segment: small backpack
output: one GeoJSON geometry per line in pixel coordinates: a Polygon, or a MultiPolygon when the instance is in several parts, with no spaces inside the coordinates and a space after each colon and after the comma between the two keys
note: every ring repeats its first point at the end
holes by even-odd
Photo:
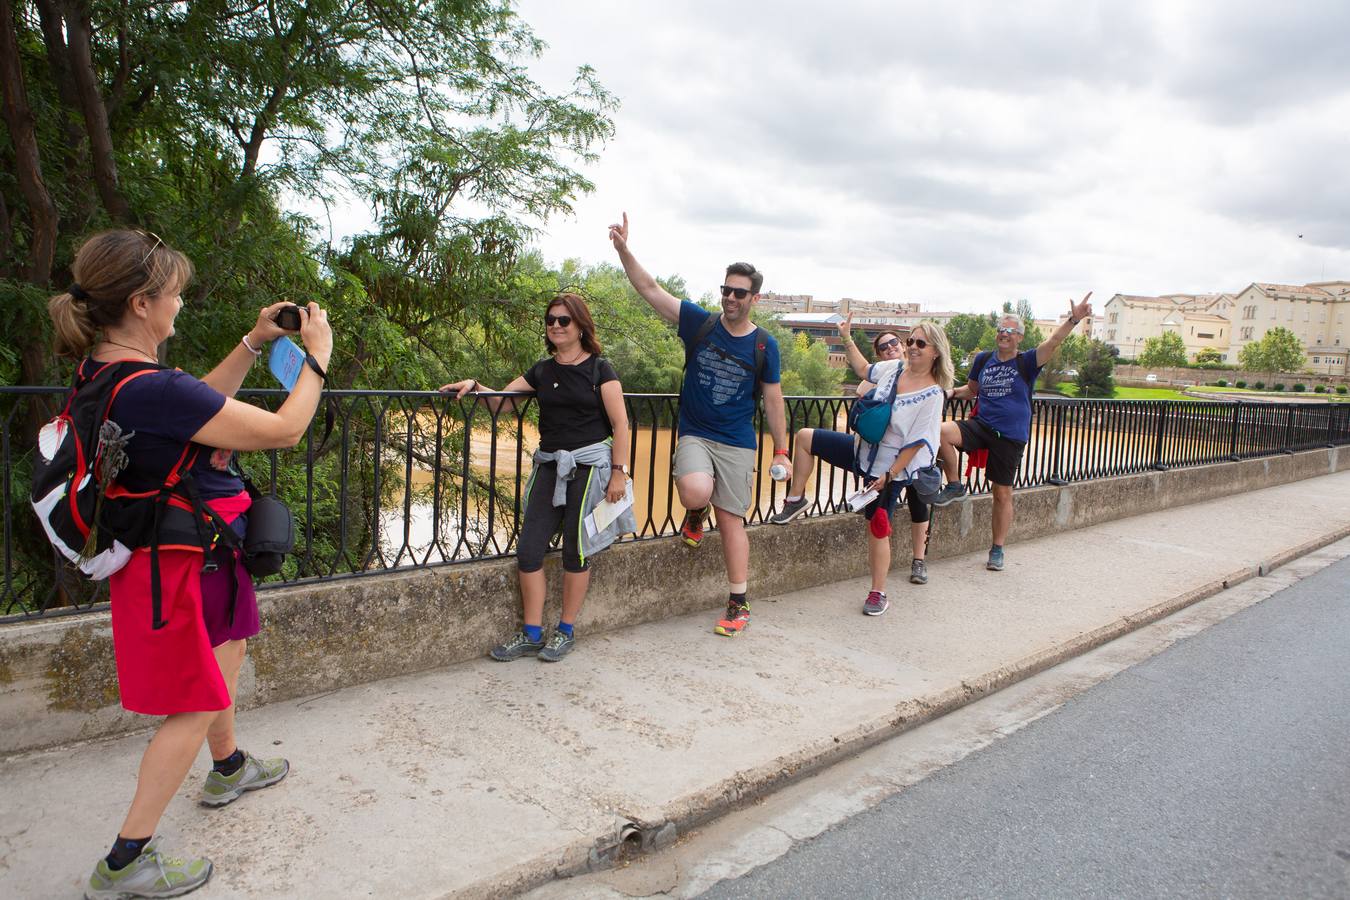
{"type": "Polygon", "coordinates": [[[890,396],[885,400],[879,400],[876,395],[878,389],[874,388],[853,402],[848,414],[848,426],[866,442],[873,445],[878,444],[884,435],[889,424],[899,376],[903,366],[897,366],[894,378],[892,378],[890,396]]]}
{"type": "Polygon", "coordinates": [[[216,569],[210,552],[218,539],[235,548],[240,544],[232,529],[202,502],[190,473],[199,449],[188,442],[158,489],[137,493],[129,492],[115,481],[126,465],[126,445],[135,432],[125,433],[108,417],[118,393],[132,380],[169,367],[134,360],[99,364],[86,359],[77,366],[74,382],[63,410],[40,430],[29,500],[52,546],[81,574],[91,580],[105,580],[123,568],[136,548],[149,546],[151,553],[152,628],[163,628],[159,558],[160,545],[200,547],[204,554],[203,572],[216,569]]]}
{"type": "MultiPolygon", "coordinates": [[[[762,394],[762,378],[766,355],[766,335],[761,327],[757,326],[753,333],[755,344],[753,368],[748,368],[744,360],[728,353],[715,345],[711,345],[720,356],[750,371],[755,380],[752,396],[757,403],[762,394]]],[[[686,345],[684,369],[687,370],[697,348],[703,344],[721,319],[721,315],[710,314],[699,327],[692,340],[686,345]]]]}
{"type": "Polygon", "coordinates": [[[103,482],[112,480],[125,464],[125,443],[131,437],[106,418],[117,395],[128,382],[166,367],[146,362],[108,362],[89,372],[93,361],[83,360],[77,368],[72,389],[61,412],[40,429],[30,495],[31,503],[52,546],[85,576],[93,580],[104,580],[125,566],[133,550],[108,529],[98,529],[96,524],[105,503],[103,482]]]}

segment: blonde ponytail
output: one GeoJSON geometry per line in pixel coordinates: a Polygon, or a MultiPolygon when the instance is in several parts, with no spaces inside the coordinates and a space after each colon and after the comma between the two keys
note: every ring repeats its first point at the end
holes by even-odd
{"type": "Polygon", "coordinates": [[[54,349],[58,356],[80,358],[88,354],[96,342],[97,330],[86,305],[78,300],[68,291],[51,297],[48,302],[48,310],[54,329],[54,349]]]}

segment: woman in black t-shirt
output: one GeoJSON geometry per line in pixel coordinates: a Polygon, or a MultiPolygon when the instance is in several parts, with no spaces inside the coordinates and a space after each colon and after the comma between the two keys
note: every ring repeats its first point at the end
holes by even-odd
{"type": "MultiPolygon", "coordinates": [[[[528,489],[517,554],[524,623],[521,631],[506,643],[490,650],[490,657],[505,662],[531,654],[551,663],[564,657],[574,646],[573,628],[590,584],[589,561],[582,550],[582,518],[587,512],[588,487],[593,498],[603,486],[605,499],[616,502],[625,496],[628,467],[629,433],[621,383],[609,362],[603,360],[592,317],[582,297],[567,292],[552,299],[545,315],[545,343],[550,355],[505,386],[504,392],[534,393],[538,399],[540,443],[528,489]],[[546,584],[542,568],[544,554],[561,523],[563,536],[563,592],[561,621],[546,643],[543,637],[542,621],[546,584]],[[554,506],[561,461],[572,462],[575,453],[576,468],[564,473],[566,504],[554,506]]],[[[462,398],[468,393],[494,392],[476,380],[470,379],[441,386],[440,390],[462,398]]],[[[508,397],[483,398],[494,412],[516,400],[508,397]]]]}

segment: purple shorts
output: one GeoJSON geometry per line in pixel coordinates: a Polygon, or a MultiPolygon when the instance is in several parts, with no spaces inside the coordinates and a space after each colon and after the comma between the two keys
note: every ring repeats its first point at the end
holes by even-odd
{"type": "Polygon", "coordinates": [[[259,614],[254,584],[242,561],[231,548],[219,544],[212,554],[218,567],[215,572],[201,574],[201,589],[203,618],[210,644],[213,648],[232,640],[243,640],[257,635],[260,630],[259,614]]]}

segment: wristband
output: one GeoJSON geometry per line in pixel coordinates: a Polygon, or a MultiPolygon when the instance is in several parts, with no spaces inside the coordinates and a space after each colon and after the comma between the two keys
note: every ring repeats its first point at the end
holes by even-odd
{"type": "Polygon", "coordinates": [[[317,374],[321,379],[326,385],[327,377],[326,373],[315,357],[311,354],[305,355],[305,364],[317,374]]]}
{"type": "Polygon", "coordinates": [[[774,450],[774,456],[782,455],[787,456],[789,455],[787,451],[782,449],[774,450]]]}
{"type": "Polygon", "coordinates": [[[246,333],[241,339],[241,344],[255,357],[260,357],[262,354],[262,350],[254,348],[248,340],[248,336],[246,333]]]}

